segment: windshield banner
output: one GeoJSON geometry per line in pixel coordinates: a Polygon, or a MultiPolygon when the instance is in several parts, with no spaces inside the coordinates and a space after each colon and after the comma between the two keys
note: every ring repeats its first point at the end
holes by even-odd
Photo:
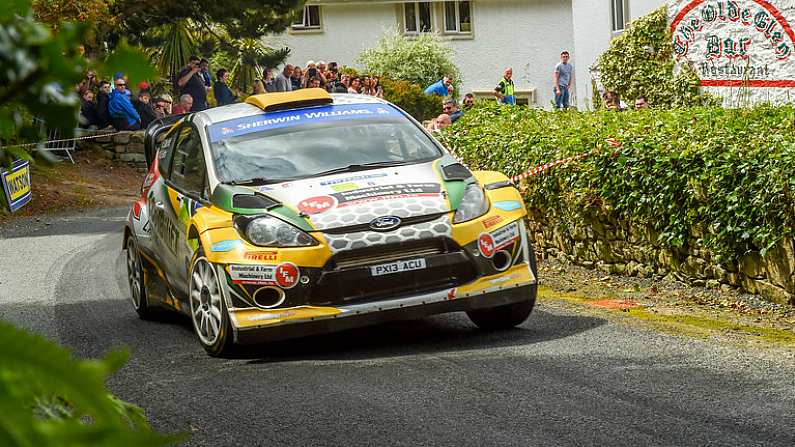
{"type": "Polygon", "coordinates": [[[349,104],[345,105],[328,106],[306,109],[293,110],[271,113],[267,113],[230,120],[214,124],[209,127],[210,142],[217,142],[223,139],[266,130],[270,130],[297,125],[346,120],[373,118],[388,118],[401,117],[402,115],[398,110],[386,104],[349,104]]]}

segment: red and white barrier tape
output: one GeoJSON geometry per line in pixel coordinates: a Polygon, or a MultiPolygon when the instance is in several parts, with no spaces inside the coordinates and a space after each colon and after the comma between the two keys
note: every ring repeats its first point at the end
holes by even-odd
{"type": "Polygon", "coordinates": [[[103,137],[107,137],[117,135],[122,133],[122,131],[115,131],[111,132],[71,138],[51,140],[43,141],[35,143],[15,144],[9,145],[5,147],[19,147],[17,148],[33,147],[41,145],[46,145],[50,144],[67,142],[85,140],[98,138],[103,137]]]}
{"type": "MultiPolygon", "coordinates": [[[[514,182],[518,182],[521,180],[538,175],[558,166],[564,165],[577,160],[583,159],[591,155],[590,151],[585,153],[557,160],[537,166],[529,170],[515,176],[510,179],[514,182]]],[[[610,146],[616,148],[621,146],[621,142],[613,138],[609,138],[604,141],[610,146]]]]}

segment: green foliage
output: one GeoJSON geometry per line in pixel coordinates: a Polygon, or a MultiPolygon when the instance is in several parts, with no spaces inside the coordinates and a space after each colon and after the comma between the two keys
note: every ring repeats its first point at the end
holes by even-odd
{"type": "Polygon", "coordinates": [[[115,0],[112,4],[112,12],[119,19],[122,35],[143,35],[152,28],[172,23],[177,20],[187,19],[205,26],[215,25],[222,26],[232,39],[257,38],[267,34],[274,34],[282,32],[291,24],[296,12],[302,8],[305,0],[229,0],[225,1],[209,0],[194,0],[187,2],[180,2],[156,0],[115,0]]]}
{"type": "Polygon", "coordinates": [[[460,79],[460,72],[453,60],[453,50],[447,46],[438,34],[430,33],[421,33],[415,37],[408,37],[394,30],[386,32],[380,39],[376,47],[363,51],[359,57],[359,62],[365,67],[364,71],[396,80],[404,80],[425,87],[447,76],[454,80],[454,86],[460,79]]]}
{"type": "Polygon", "coordinates": [[[191,28],[187,20],[179,20],[163,26],[159,31],[162,37],[162,42],[157,46],[153,56],[158,70],[161,76],[170,79],[178,74],[186,65],[190,56],[196,54],[197,41],[191,28]]]}
{"type": "Polygon", "coordinates": [[[779,239],[795,234],[795,176],[795,107],[758,106],[752,109],[725,110],[718,107],[618,112],[557,113],[534,109],[478,105],[444,133],[448,142],[473,168],[498,170],[512,176],[539,164],[577,154],[593,151],[588,158],[527,181],[525,194],[530,213],[564,225],[580,223],[591,213],[600,213],[653,229],[662,245],[671,248],[697,245],[716,255],[719,262],[733,262],[749,251],[767,252],[779,239]],[[618,139],[623,145],[616,149],[605,143],[608,138],[618,139]]]}
{"type": "Polygon", "coordinates": [[[79,100],[72,87],[82,79],[85,61],[78,53],[77,45],[85,29],[81,25],[63,24],[56,35],[49,28],[33,20],[29,5],[19,1],[18,9],[4,10],[0,15],[0,69],[0,163],[7,164],[14,158],[30,158],[23,151],[1,146],[18,139],[32,141],[38,140],[40,129],[29,117],[38,116],[68,134],[74,126],[76,110],[79,100]]]}
{"type": "Polygon", "coordinates": [[[123,72],[128,77],[128,81],[132,86],[141,81],[146,81],[154,79],[157,75],[157,71],[150,62],[150,58],[144,53],[142,49],[128,45],[126,42],[122,41],[105,59],[97,68],[97,72],[105,78],[110,79],[115,72],[123,72]]]}
{"type": "MultiPolygon", "coordinates": [[[[29,2],[25,0],[16,0],[0,12],[0,77],[0,163],[8,164],[15,158],[31,158],[26,151],[14,146],[15,143],[40,141],[42,128],[32,120],[34,116],[44,120],[51,129],[59,128],[63,137],[71,136],[75,127],[79,99],[73,87],[82,79],[87,64],[80,52],[80,46],[87,28],[82,24],[60,23],[57,34],[49,27],[34,20],[29,2]]],[[[122,71],[141,79],[152,73],[147,59],[136,50],[122,44],[106,61],[107,70],[122,71]]]]}
{"type": "Polygon", "coordinates": [[[258,78],[262,78],[264,70],[268,69],[272,69],[284,63],[290,52],[289,48],[278,49],[274,49],[267,47],[258,39],[242,39],[234,42],[233,45],[238,50],[234,57],[235,63],[231,70],[232,81],[233,87],[248,95],[252,91],[254,81],[258,78]]]}
{"type": "MultiPolygon", "coordinates": [[[[666,8],[663,7],[648,15],[633,21],[621,35],[613,39],[608,50],[601,55],[598,61],[601,82],[607,90],[612,90],[630,102],[640,95],[646,96],[653,107],[677,107],[697,105],[713,105],[718,104],[715,99],[700,92],[700,80],[694,70],[685,65],[675,74],[671,43],[672,39],[667,23],[666,8]]],[[[593,102],[596,108],[601,108],[601,97],[593,102]]]]}
{"type": "Polygon", "coordinates": [[[381,78],[380,83],[384,90],[384,99],[393,103],[411,115],[420,122],[431,119],[439,115],[442,109],[442,98],[435,95],[425,96],[422,86],[405,81],[399,80],[391,80],[387,78],[381,78]]]}
{"type": "Polygon", "coordinates": [[[164,437],[151,431],[140,409],[130,404],[119,401],[110,394],[103,383],[106,377],[120,368],[126,360],[126,354],[117,352],[99,361],[83,361],[72,358],[68,351],[41,337],[29,334],[6,323],[0,323],[0,389],[0,446],[113,446],[126,445],[147,446],[164,445],[178,441],[180,436],[164,437]]]}

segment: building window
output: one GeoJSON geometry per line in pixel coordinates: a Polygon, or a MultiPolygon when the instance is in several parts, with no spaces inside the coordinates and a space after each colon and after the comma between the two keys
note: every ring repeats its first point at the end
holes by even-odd
{"type": "Polygon", "coordinates": [[[471,16],[471,1],[444,1],[445,33],[472,33],[471,16]]]}
{"type": "Polygon", "coordinates": [[[404,10],[404,32],[409,33],[428,32],[432,31],[432,25],[431,2],[412,2],[403,4],[404,10]]]}
{"type": "Polygon", "coordinates": [[[298,13],[296,19],[290,27],[294,30],[315,30],[321,28],[321,21],[320,6],[316,5],[308,5],[304,7],[302,12],[298,13]]]}
{"type": "Polygon", "coordinates": [[[619,32],[624,30],[628,21],[628,0],[610,0],[611,4],[612,28],[612,32],[619,32]]]}

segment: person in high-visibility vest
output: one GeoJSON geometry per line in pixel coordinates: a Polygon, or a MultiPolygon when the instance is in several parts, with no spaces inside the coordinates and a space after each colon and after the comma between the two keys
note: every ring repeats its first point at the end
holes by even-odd
{"type": "Polygon", "coordinates": [[[509,67],[505,69],[503,77],[495,89],[494,93],[500,103],[514,105],[516,104],[516,100],[514,92],[514,84],[512,80],[512,68],[509,67]]]}

